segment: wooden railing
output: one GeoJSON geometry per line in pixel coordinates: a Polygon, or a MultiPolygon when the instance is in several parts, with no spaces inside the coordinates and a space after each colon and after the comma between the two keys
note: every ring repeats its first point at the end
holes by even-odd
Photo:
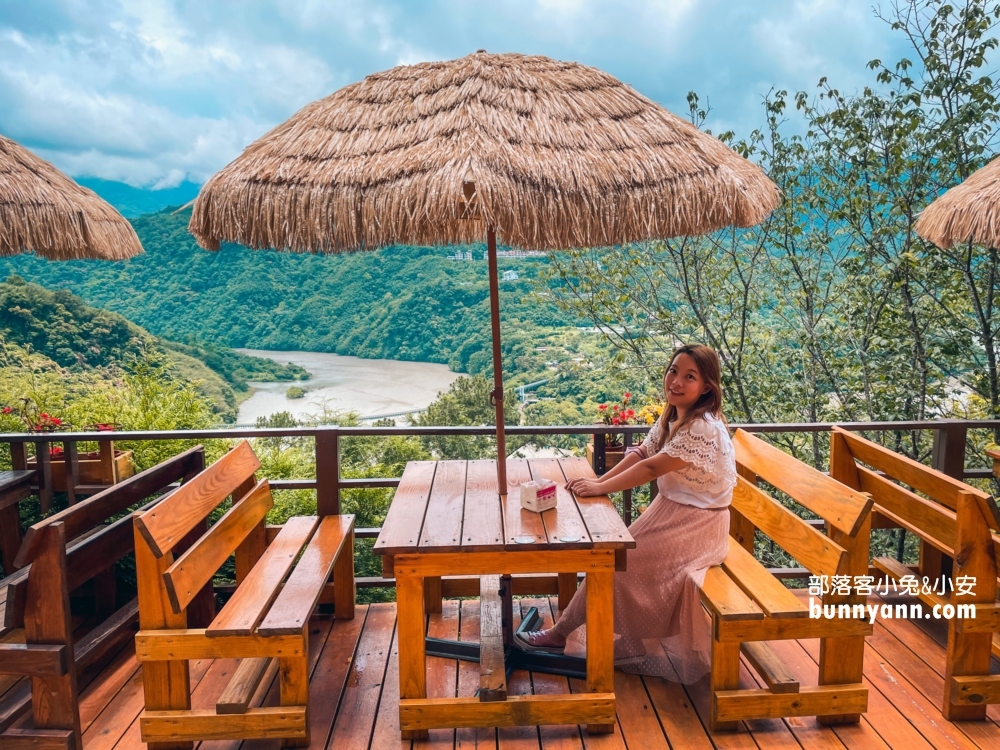
{"type": "MultiPolygon", "coordinates": [[[[117,442],[147,441],[311,437],[315,439],[316,478],[273,480],[270,486],[276,490],[316,490],[318,515],[338,514],[341,507],[341,493],[345,490],[364,488],[386,488],[398,486],[400,477],[367,478],[359,479],[340,476],[341,440],[364,436],[488,436],[494,434],[493,427],[337,426],[313,426],[280,428],[225,428],[166,431],[118,431],[113,434],[117,442]]],[[[890,432],[933,431],[932,467],[958,479],[992,477],[991,469],[965,466],[969,429],[994,429],[1000,426],[1000,420],[926,420],[903,422],[836,423],[844,429],[871,433],[890,432]]],[[[62,445],[69,481],[78,474],[73,465],[79,443],[108,441],[108,433],[66,432],[59,433],[0,434],[0,443],[9,443],[15,469],[25,466],[27,444],[33,443],[37,457],[37,492],[51,496],[52,478],[49,450],[52,445],[62,445]]],[[[647,425],[627,426],[579,425],[575,426],[508,426],[506,432],[510,436],[587,435],[594,437],[595,469],[602,474],[608,434],[624,435],[626,448],[641,439],[649,429],[647,425]]],[[[829,433],[833,423],[731,424],[754,433],[829,433]]],[[[622,514],[627,524],[633,519],[632,491],[623,492],[622,514]]],[[[358,581],[360,586],[392,586],[391,579],[365,578],[358,581]]],[[[359,539],[374,539],[380,528],[358,528],[355,535],[359,539]]],[[[775,569],[778,576],[796,576],[800,571],[775,569]]],[[[81,489],[70,485],[70,499],[78,497],[81,489]]]]}

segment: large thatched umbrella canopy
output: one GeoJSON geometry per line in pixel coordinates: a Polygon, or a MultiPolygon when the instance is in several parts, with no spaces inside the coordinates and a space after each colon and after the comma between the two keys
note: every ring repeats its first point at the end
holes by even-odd
{"type": "MultiPolygon", "coordinates": [[[[498,455],[504,455],[496,254],[496,237],[507,245],[536,250],[607,245],[701,233],[731,225],[750,226],[762,221],[779,204],[779,190],[758,167],[603,71],[578,64],[516,54],[488,54],[482,51],[456,60],[399,67],[370,76],[306,107],[250,146],[203,187],[195,203],[189,228],[204,247],[217,250],[222,240],[253,247],[319,252],[371,249],[394,244],[449,244],[487,241],[490,270],[498,455]]],[[[504,461],[498,461],[499,489],[505,492],[504,461]]]]}
{"type": "Polygon", "coordinates": [[[758,167],[606,73],[580,64],[514,54],[479,53],[455,60],[398,67],[366,78],[308,106],[254,143],[204,186],[195,204],[190,229],[204,246],[214,250],[222,239],[256,248],[279,248],[297,251],[338,251],[398,244],[447,244],[483,241],[483,224],[495,227],[503,244],[529,249],[599,246],[707,232],[727,225],[750,226],[762,221],[779,203],[779,191],[758,167]],[[474,184],[480,222],[464,220],[463,185],[474,184]]]}
{"type": "Polygon", "coordinates": [[[142,247],[131,225],[111,206],[90,190],[83,188],[53,166],[13,141],[0,135],[0,256],[9,256],[29,251],[52,260],[93,259],[122,260],[142,253],[142,247]]]}
{"type": "Polygon", "coordinates": [[[972,243],[1000,249],[1000,159],[999,157],[974,173],[962,183],[948,190],[929,205],[920,215],[914,227],[920,236],[945,250],[955,244],[972,243]]]}

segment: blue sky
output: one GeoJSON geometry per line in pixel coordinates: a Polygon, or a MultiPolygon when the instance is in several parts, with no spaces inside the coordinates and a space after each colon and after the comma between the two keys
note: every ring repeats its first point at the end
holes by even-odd
{"type": "Polygon", "coordinates": [[[710,128],[745,135],[762,123],[761,96],[773,87],[812,91],[822,75],[846,92],[873,81],[864,64],[875,57],[893,61],[905,53],[903,40],[874,15],[872,0],[490,0],[364,1],[353,0],[0,0],[0,133],[25,144],[73,176],[95,176],[143,186],[173,186],[185,179],[201,182],[241,152],[242,148],[309,102],[376,71],[402,64],[464,56],[482,47],[492,52],[512,51],[577,61],[604,69],[677,114],[686,112],[685,94],[692,89],[711,102],[710,128]]]}

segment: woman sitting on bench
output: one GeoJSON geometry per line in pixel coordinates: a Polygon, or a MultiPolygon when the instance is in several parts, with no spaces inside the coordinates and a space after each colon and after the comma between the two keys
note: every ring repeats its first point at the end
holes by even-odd
{"type": "MultiPolygon", "coordinates": [[[[637,546],[628,556],[628,569],[615,575],[615,663],[634,671],[688,683],[696,681],[708,672],[710,661],[710,621],[699,601],[699,590],[709,567],[721,564],[728,553],[729,509],[736,480],[735,452],[721,411],[722,397],[719,360],[715,350],[698,344],[677,348],[664,375],[664,390],[667,407],[643,443],[600,479],[573,479],[566,487],[581,497],[605,495],[657,481],[658,495],[630,529],[637,546]],[[653,645],[650,641],[660,641],[663,651],[653,645]]],[[[553,628],[519,634],[515,642],[521,649],[561,653],[571,632],[586,622],[585,584],[578,591],[553,628]]]]}

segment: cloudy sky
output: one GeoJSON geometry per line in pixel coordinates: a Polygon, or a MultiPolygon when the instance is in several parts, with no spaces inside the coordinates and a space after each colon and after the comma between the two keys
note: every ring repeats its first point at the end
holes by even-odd
{"type": "Polygon", "coordinates": [[[905,52],[901,39],[873,15],[873,0],[335,0],[0,0],[0,132],[30,147],[73,176],[95,176],[143,186],[170,187],[185,179],[201,182],[237,155],[243,147],[306,104],[370,73],[401,64],[458,57],[482,48],[492,52],[513,51],[583,62],[604,69],[679,115],[686,111],[685,94],[692,89],[711,102],[710,127],[744,135],[762,122],[761,98],[771,87],[812,91],[822,75],[845,91],[872,81],[864,63],[875,57],[893,61],[905,52]]]}

